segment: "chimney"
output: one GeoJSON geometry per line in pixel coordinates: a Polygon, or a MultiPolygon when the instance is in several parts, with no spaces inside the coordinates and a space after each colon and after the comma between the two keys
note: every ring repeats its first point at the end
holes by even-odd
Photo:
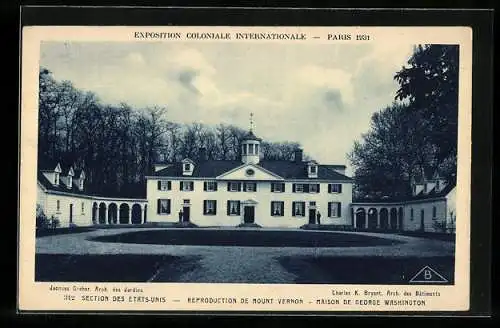
{"type": "Polygon", "coordinates": [[[207,153],[206,148],[202,147],[199,150],[199,159],[200,161],[204,161],[207,160],[207,153]]]}
{"type": "Polygon", "coordinates": [[[302,163],[303,159],[303,151],[302,149],[298,149],[294,151],[294,161],[297,163],[302,163]]]}

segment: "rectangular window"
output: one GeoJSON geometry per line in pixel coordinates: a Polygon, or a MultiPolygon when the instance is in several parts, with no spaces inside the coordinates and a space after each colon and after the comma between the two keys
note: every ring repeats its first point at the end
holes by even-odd
{"type": "Polygon", "coordinates": [[[184,199],[183,202],[183,204],[190,204],[190,200],[188,199],[184,199]]]}
{"type": "Polygon", "coordinates": [[[246,145],[242,145],[242,154],[245,155],[247,154],[247,149],[246,145]]]}
{"type": "Polygon", "coordinates": [[[293,216],[305,216],[305,202],[297,201],[298,202],[293,202],[293,216]]]}
{"type": "Polygon", "coordinates": [[[436,218],[437,213],[437,209],[436,206],[433,206],[432,212],[433,214],[433,218],[436,218]]]}
{"type": "Polygon", "coordinates": [[[271,183],[271,192],[284,192],[285,190],[285,184],[283,183],[271,183]]]}
{"type": "Polygon", "coordinates": [[[171,181],[164,180],[160,180],[159,182],[158,180],[158,190],[164,191],[171,190],[171,181]]]}
{"type": "Polygon", "coordinates": [[[190,171],[191,167],[192,166],[188,163],[185,163],[184,166],[184,171],[190,171]]]}
{"type": "Polygon", "coordinates": [[[342,193],[342,184],[329,184],[329,193],[342,193]]]}
{"type": "Polygon", "coordinates": [[[235,192],[240,191],[241,189],[241,183],[237,182],[228,182],[228,191],[235,192]]]}
{"type": "Polygon", "coordinates": [[[255,146],[255,154],[258,155],[259,153],[259,146],[257,143],[255,146]]]}
{"type": "Polygon", "coordinates": [[[330,217],[334,217],[336,218],[341,217],[341,203],[339,202],[329,202],[328,205],[328,216],[330,217]]]}
{"type": "Polygon", "coordinates": [[[157,213],[160,214],[170,214],[171,212],[171,200],[169,199],[158,199],[157,204],[157,213]]]}
{"type": "Polygon", "coordinates": [[[244,190],[247,192],[256,192],[256,183],[251,182],[247,182],[245,183],[244,184],[244,190]]]}
{"type": "Polygon", "coordinates": [[[410,220],[413,221],[414,219],[414,211],[412,207],[410,210],[410,220]]]}
{"type": "Polygon", "coordinates": [[[215,181],[208,181],[204,182],[204,191],[217,191],[217,182],[215,181]]]}
{"type": "Polygon", "coordinates": [[[183,191],[193,191],[194,189],[194,182],[192,181],[181,181],[180,184],[180,190],[183,191]]]}
{"type": "Polygon", "coordinates": [[[310,201],[309,204],[309,206],[316,206],[316,201],[310,201]]]}
{"type": "Polygon", "coordinates": [[[249,154],[252,155],[253,154],[254,146],[253,144],[249,144],[249,154]]]}
{"type": "Polygon", "coordinates": [[[79,189],[83,189],[83,185],[84,181],[83,179],[79,179],[79,189]]]}
{"type": "Polygon", "coordinates": [[[216,200],[205,200],[204,203],[204,215],[216,215],[216,200]]]}
{"type": "Polygon", "coordinates": [[[271,204],[271,216],[284,216],[284,202],[282,201],[272,201],[271,204]]]}
{"type": "Polygon", "coordinates": [[[81,212],[84,213],[84,210],[85,206],[83,205],[85,205],[83,201],[81,204],[81,212]]]}
{"type": "Polygon", "coordinates": [[[312,193],[319,193],[320,189],[320,188],[319,184],[310,184],[309,187],[309,192],[312,193]]]}
{"type": "Polygon", "coordinates": [[[227,203],[227,215],[240,215],[240,201],[234,200],[228,200],[227,203]]]}
{"type": "Polygon", "coordinates": [[[302,184],[294,184],[294,192],[300,193],[304,192],[304,185],[302,184]]]}
{"type": "Polygon", "coordinates": [[[59,183],[59,173],[55,173],[54,182],[57,186],[59,183]]]}
{"type": "Polygon", "coordinates": [[[317,167],[315,166],[310,166],[310,170],[311,174],[316,174],[316,171],[317,167]]]}
{"type": "Polygon", "coordinates": [[[56,205],[56,209],[59,213],[60,209],[60,200],[57,200],[56,205]]]}

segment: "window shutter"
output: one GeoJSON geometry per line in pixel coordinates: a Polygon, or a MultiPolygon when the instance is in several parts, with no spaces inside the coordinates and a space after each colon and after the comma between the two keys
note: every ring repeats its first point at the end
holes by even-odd
{"type": "Polygon", "coordinates": [[[273,206],[274,204],[273,203],[275,202],[271,202],[271,216],[274,216],[273,206]]]}
{"type": "Polygon", "coordinates": [[[238,191],[241,191],[241,182],[238,182],[238,191]]]}
{"type": "MultiPolygon", "coordinates": [[[[331,217],[332,215],[331,211],[332,207],[332,202],[328,202],[328,217],[331,217]]],[[[330,185],[329,186],[330,188],[330,185]]]]}
{"type": "Polygon", "coordinates": [[[292,216],[296,217],[295,216],[295,203],[297,202],[292,202],[292,216]]]}
{"type": "Polygon", "coordinates": [[[190,190],[192,190],[193,192],[194,188],[194,183],[192,180],[190,183],[190,190]]]}
{"type": "Polygon", "coordinates": [[[241,205],[239,201],[237,204],[237,214],[240,215],[241,213],[241,205]]]}
{"type": "Polygon", "coordinates": [[[281,216],[284,216],[284,202],[281,202],[280,206],[281,204],[281,216]]]}
{"type": "Polygon", "coordinates": [[[309,192],[309,184],[304,184],[303,186],[303,190],[305,193],[309,192]]]}
{"type": "Polygon", "coordinates": [[[292,186],[292,189],[294,190],[292,190],[294,194],[296,191],[296,186],[295,182],[292,186]]]}
{"type": "Polygon", "coordinates": [[[340,217],[341,217],[341,204],[339,201],[337,204],[337,216],[340,217]]]}
{"type": "Polygon", "coordinates": [[[247,183],[244,182],[243,185],[243,189],[241,190],[246,191],[246,187],[247,183]]]}
{"type": "Polygon", "coordinates": [[[257,192],[257,183],[254,183],[254,191],[257,192]]]}
{"type": "Polygon", "coordinates": [[[167,213],[170,214],[171,212],[171,201],[169,198],[167,201],[167,213]]]}
{"type": "Polygon", "coordinates": [[[338,187],[339,193],[342,193],[342,184],[337,185],[340,187],[338,187]]]}
{"type": "Polygon", "coordinates": [[[301,214],[304,215],[305,215],[305,202],[302,202],[301,205],[301,214]]]}
{"type": "Polygon", "coordinates": [[[328,184],[328,193],[331,193],[332,191],[332,184],[328,184]]]}
{"type": "Polygon", "coordinates": [[[316,193],[320,193],[320,184],[317,184],[317,189],[316,193]]]}
{"type": "Polygon", "coordinates": [[[168,181],[167,185],[167,189],[170,190],[171,190],[171,181],[168,181]]]}
{"type": "Polygon", "coordinates": [[[227,215],[230,215],[230,202],[228,199],[227,204],[227,215]]]}
{"type": "Polygon", "coordinates": [[[160,214],[161,212],[161,201],[159,198],[157,201],[157,214],[160,214]]]}
{"type": "Polygon", "coordinates": [[[217,191],[218,183],[216,182],[214,182],[214,190],[217,191]]]}
{"type": "Polygon", "coordinates": [[[204,182],[204,185],[203,190],[206,191],[207,191],[207,182],[204,182]]]}
{"type": "Polygon", "coordinates": [[[206,214],[207,210],[207,202],[205,199],[203,202],[203,214],[206,214]]]}
{"type": "Polygon", "coordinates": [[[217,213],[217,201],[216,200],[212,202],[214,202],[214,215],[218,214],[217,213]]]}
{"type": "Polygon", "coordinates": [[[271,192],[274,192],[275,190],[275,184],[273,183],[271,183],[271,192]]]}
{"type": "Polygon", "coordinates": [[[158,181],[157,184],[157,190],[161,190],[161,181],[158,181]]]}
{"type": "Polygon", "coordinates": [[[183,190],[183,181],[180,181],[180,190],[183,190]]]}
{"type": "Polygon", "coordinates": [[[230,182],[228,182],[227,185],[227,190],[230,191],[230,182]]]}
{"type": "Polygon", "coordinates": [[[282,185],[282,190],[281,188],[282,192],[285,192],[285,183],[280,184],[282,185]]]}

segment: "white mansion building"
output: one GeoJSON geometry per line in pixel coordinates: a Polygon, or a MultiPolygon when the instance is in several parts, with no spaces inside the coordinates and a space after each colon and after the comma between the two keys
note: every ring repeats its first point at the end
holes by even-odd
{"type": "Polygon", "coordinates": [[[345,175],[345,165],[325,165],[312,161],[303,161],[301,150],[296,151],[293,160],[261,160],[260,140],[251,129],[241,142],[241,161],[213,160],[202,159],[197,161],[188,158],[176,163],[155,164],[154,172],[147,177],[146,197],[137,199],[98,197],[85,193],[85,175],[83,171],[74,171],[71,167],[62,169],[59,163],[39,165],[37,201],[47,216],[60,218],[61,226],[86,226],[96,224],[141,224],[154,222],[161,223],[188,221],[198,226],[237,226],[241,224],[255,224],[265,227],[284,227],[297,228],[309,223],[316,223],[319,215],[321,224],[353,227],[357,229],[418,230],[433,231],[437,229],[435,222],[446,222],[449,227],[455,216],[454,185],[447,185],[438,176],[415,184],[413,197],[402,201],[385,200],[353,203],[352,198],[353,179],[345,175]]]}

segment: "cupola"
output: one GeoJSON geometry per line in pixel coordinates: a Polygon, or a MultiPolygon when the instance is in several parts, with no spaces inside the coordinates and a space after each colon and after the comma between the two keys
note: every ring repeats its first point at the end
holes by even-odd
{"type": "Polygon", "coordinates": [[[251,114],[250,122],[251,126],[249,131],[243,138],[241,142],[241,154],[242,162],[246,164],[258,164],[260,160],[260,144],[262,140],[256,136],[253,132],[253,114],[251,114]]]}

